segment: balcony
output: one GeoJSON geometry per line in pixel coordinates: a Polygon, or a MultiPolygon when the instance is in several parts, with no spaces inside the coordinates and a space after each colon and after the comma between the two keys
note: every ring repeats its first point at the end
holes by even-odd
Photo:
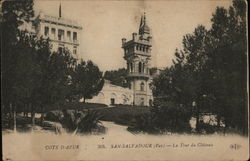
{"type": "Polygon", "coordinates": [[[133,77],[142,78],[149,79],[150,77],[150,75],[146,73],[132,72],[133,73],[128,73],[127,77],[129,78],[133,77]]]}

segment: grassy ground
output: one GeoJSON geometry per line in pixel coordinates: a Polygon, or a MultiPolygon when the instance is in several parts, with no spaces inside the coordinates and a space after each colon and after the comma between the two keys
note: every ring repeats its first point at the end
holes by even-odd
{"type": "MultiPolygon", "coordinates": [[[[89,109],[94,111],[98,111],[98,113],[102,116],[100,120],[107,121],[111,121],[116,123],[119,124],[127,126],[133,126],[135,122],[135,118],[140,116],[146,113],[149,113],[152,108],[150,107],[130,106],[121,105],[117,105],[113,107],[102,106],[102,104],[80,104],[82,108],[78,108],[80,110],[84,110],[89,109]],[[86,107],[88,108],[83,108],[86,107]]],[[[17,127],[18,131],[22,130],[23,131],[28,131],[28,126],[26,129],[26,125],[30,125],[31,123],[31,119],[30,117],[26,118],[20,114],[18,115],[17,116],[17,127]]],[[[7,126],[5,126],[1,127],[4,129],[8,129],[8,120],[3,118],[2,123],[7,126]]],[[[73,109],[71,104],[68,108],[66,107],[60,107],[59,109],[61,110],[65,108],[69,110],[73,110],[77,108],[75,107],[73,109]]],[[[39,125],[40,121],[40,117],[35,119],[36,125],[39,125]]],[[[51,108],[55,111],[58,111],[53,109],[55,108],[51,108]]],[[[45,119],[46,121],[46,116],[45,119]]]]}
{"type": "Polygon", "coordinates": [[[146,113],[149,113],[151,109],[150,107],[129,106],[115,106],[117,107],[105,108],[101,109],[97,109],[98,112],[103,116],[102,119],[102,120],[107,121],[112,121],[118,124],[127,125],[127,126],[132,125],[133,125],[134,122],[136,117],[140,116],[146,113]]]}

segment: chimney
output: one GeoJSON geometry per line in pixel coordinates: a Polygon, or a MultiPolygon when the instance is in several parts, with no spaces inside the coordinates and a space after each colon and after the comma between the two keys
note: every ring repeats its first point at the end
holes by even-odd
{"type": "Polygon", "coordinates": [[[126,38],[122,38],[122,45],[126,43],[126,38]]]}
{"type": "Polygon", "coordinates": [[[137,33],[132,33],[132,39],[135,40],[137,35],[137,33]]]}

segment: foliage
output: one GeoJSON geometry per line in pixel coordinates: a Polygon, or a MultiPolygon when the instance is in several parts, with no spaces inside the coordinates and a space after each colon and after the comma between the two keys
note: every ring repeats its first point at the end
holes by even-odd
{"type": "Polygon", "coordinates": [[[121,68],[117,70],[106,71],[104,75],[104,79],[110,80],[112,82],[110,83],[118,86],[126,87],[129,87],[129,82],[126,81],[127,71],[125,68],[121,68]]]}
{"type": "MultiPolygon", "coordinates": [[[[17,91],[16,87],[21,83],[21,79],[18,83],[17,81],[22,71],[29,69],[29,66],[21,71],[19,69],[20,65],[24,64],[26,65],[35,66],[35,64],[31,62],[30,64],[26,62],[31,61],[35,58],[33,56],[26,60],[24,58],[24,54],[29,57],[31,54],[33,49],[27,49],[22,46],[27,46],[31,45],[27,41],[27,36],[20,32],[19,27],[25,23],[29,23],[34,14],[33,9],[33,0],[28,0],[26,1],[4,1],[2,4],[2,11],[3,15],[1,24],[2,48],[1,52],[2,52],[1,58],[2,58],[1,64],[2,70],[1,68],[2,82],[2,90],[3,94],[2,101],[6,104],[12,103],[16,103],[17,93],[14,93],[17,91]],[[19,62],[19,59],[24,60],[19,62]]],[[[31,75],[35,71],[30,71],[23,77],[31,75]]]]}
{"type": "Polygon", "coordinates": [[[78,127],[78,131],[76,132],[81,133],[93,133],[93,132],[98,134],[99,133],[104,133],[106,129],[105,128],[101,123],[100,120],[102,117],[102,115],[96,111],[88,111],[86,115],[80,120],[82,121],[79,121],[78,127]]]}
{"type": "Polygon", "coordinates": [[[63,110],[54,110],[47,113],[45,119],[49,121],[57,122],[61,123],[63,128],[65,128],[67,132],[72,133],[86,134],[87,133],[101,133],[105,132],[105,128],[102,125],[100,121],[102,115],[97,111],[90,110],[82,112],[84,111],[67,110],[65,109],[63,110]]]}
{"type": "Polygon", "coordinates": [[[172,103],[168,102],[168,104],[163,104],[165,105],[152,109],[151,113],[147,113],[136,118],[136,123],[134,127],[133,126],[134,131],[142,131],[150,133],[154,133],[175,132],[179,133],[184,132],[190,132],[191,128],[189,122],[191,113],[185,108],[181,106],[177,106],[172,103]]]}
{"type": "Polygon", "coordinates": [[[102,116],[104,117],[100,118],[105,121],[112,121],[119,124],[127,125],[129,126],[134,125],[135,121],[136,118],[141,116],[147,113],[150,113],[151,108],[149,107],[131,106],[122,106],[118,105],[115,107],[101,109],[97,109],[98,113],[99,111],[102,116]]]}
{"type": "Polygon", "coordinates": [[[86,62],[82,60],[81,60],[79,64],[77,64],[72,75],[72,87],[74,91],[73,94],[78,100],[82,98],[83,98],[84,102],[85,102],[86,99],[91,99],[91,98],[99,93],[103,87],[104,83],[104,81],[102,77],[102,73],[96,65],[91,61],[86,62]]]}
{"type": "Polygon", "coordinates": [[[37,37],[34,33],[24,30],[27,26],[32,26],[34,17],[33,4],[33,0],[20,1],[15,0],[11,1],[5,1],[2,3],[3,15],[1,25],[2,35],[2,66],[1,70],[2,82],[2,106],[9,110],[11,117],[13,112],[8,109],[12,105],[12,110],[19,111],[32,112],[32,122],[34,125],[35,117],[35,112],[37,112],[41,109],[42,114],[41,121],[43,120],[44,112],[48,107],[54,106],[59,107],[69,100],[79,102],[78,97],[91,98],[101,90],[103,85],[102,75],[97,66],[90,61],[86,63],[76,64],[77,61],[67,49],[61,51],[63,52],[52,52],[50,46],[50,40],[42,37],[37,37]],[[83,74],[81,70],[82,66],[84,69],[83,74]]]}
{"type": "Polygon", "coordinates": [[[192,34],[188,34],[183,37],[183,49],[175,52],[175,59],[172,66],[164,70],[159,76],[154,79],[153,83],[154,105],[159,108],[160,112],[156,115],[161,121],[157,123],[163,128],[171,128],[171,124],[176,121],[180,117],[185,125],[189,120],[190,115],[189,114],[191,111],[197,120],[196,129],[200,133],[200,119],[200,114],[205,112],[215,114],[218,119],[218,126],[220,126],[219,122],[223,120],[227,128],[236,128],[245,133],[247,132],[247,126],[246,115],[247,111],[246,72],[247,68],[246,63],[247,54],[246,49],[246,18],[245,9],[246,5],[244,1],[238,0],[234,0],[233,5],[226,9],[222,7],[218,7],[213,15],[211,20],[212,24],[212,28],[208,30],[203,26],[199,25],[192,34]],[[172,113],[181,113],[185,115],[178,116],[172,113]],[[171,102],[173,105],[167,105],[171,102]]]}

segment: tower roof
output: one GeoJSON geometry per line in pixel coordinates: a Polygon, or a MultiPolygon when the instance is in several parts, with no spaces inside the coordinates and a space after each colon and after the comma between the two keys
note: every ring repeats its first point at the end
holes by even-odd
{"type": "Polygon", "coordinates": [[[142,15],[140,24],[139,29],[139,34],[142,35],[146,33],[146,34],[150,34],[150,29],[147,24],[146,19],[146,15],[144,11],[144,15],[142,15]]]}

